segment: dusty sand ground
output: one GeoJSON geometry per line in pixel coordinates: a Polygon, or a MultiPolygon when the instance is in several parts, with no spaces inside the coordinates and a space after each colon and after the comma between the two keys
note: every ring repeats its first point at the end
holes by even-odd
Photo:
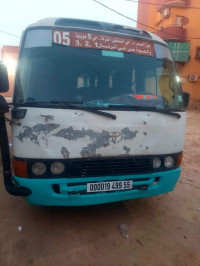
{"type": "Polygon", "coordinates": [[[126,266],[144,266],[149,265],[162,266],[185,266],[200,265],[200,212],[197,208],[200,208],[200,111],[188,111],[187,118],[187,129],[183,163],[183,169],[180,180],[173,192],[168,194],[118,203],[93,207],[61,207],[45,207],[29,206],[20,198],[12,197],[5,192],[1,175],[0,182],[0,266],[21,266],[28,265],[41,266],[45,265],[52,266],[58,265],[81,266],[113,266],[117,265],[126,266]],[[129,229],[129,239],[123,238],[119,230],[119,224],[126,224],[129,229]],[[22,231],[17,230],[22,225],[22,231]]]}

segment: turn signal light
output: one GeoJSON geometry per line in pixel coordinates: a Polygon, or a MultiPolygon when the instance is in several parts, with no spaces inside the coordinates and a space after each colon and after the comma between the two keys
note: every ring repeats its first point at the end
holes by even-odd
{"type": "Polygon", "coordinates": [[[13,162],[14,172],[17,177],[28,177],[27,166],[27,162],[25,161],[13,160],[13,162]]]}
{"type": "Polygon", "coordinates": [[[183,153],[181,153],[178,155],[177,162],[177,167],[180,167],[182,161],[183,155],[183,153]]]}

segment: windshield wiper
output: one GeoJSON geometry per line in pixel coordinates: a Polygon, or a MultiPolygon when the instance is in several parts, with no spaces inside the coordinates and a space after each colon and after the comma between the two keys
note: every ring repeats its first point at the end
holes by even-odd
{"type": "MultiPolygon", "coordinates": [[[[96,109],[96,106],[94,110],[92,107],[93,106],[86,106],[82,105],[85,103],[81,102],[75,102],[77,103],[71,102],[61,102],[57,101],[43,102],[36,102],[32,101],[34,102],[26,102],[19,104],[17,104],[13,103],[14,106],[25,106],[29,107],[34,106],[43,106],[48,107],[46,106],[52,107],[50,106],[55,105],[58,107],[69,107],[69,108],[81,110],[86,111],[107,117],[111,118],[114,120],[116,119],[116,115],[114,115],[110,113],[104,112],[96,109]]],[[[110,107],[118,109],[119,108],[128,109],[132,109],[136,111],[148,111],[160,113],[167,115],[174,116],[178,119],[182,118],[180,117],[182,116],[178,113],[165,109],[160,109],[156,107],[143,106],[131,105],[126,105],[110,104],[106,107],[110,107]]]]}
{"type": "Polygon", "coordinates": [[[116,119],[116,115],[114,115],[110,113],[104,112],[96,109],[90,108],[92,107],[85,106],[78,104],[65,103],[66,102],[62,103],[63,102],[59,103],[58,101],[58,104],[62,106],[62,105],[67,107],[74,108],[80,110],[86,111],[97,114],[98,115],[100,115],[111,118],[114,120],[116,119]]]}
{"type": "Polygon", "coordinates": [[[167,115],[174,116],[178,119],[182,118],[180,117],[182,116],[178,113],[165,109],[159,109],[156,107],[141,106],[131,105],[126,105],[118,106],[114,104],[110,104],[109,107],[122,108],[130,108],[135,110],[136,111],[148,111],[160,113],[167,115]]]}
{"type": "Polygon", "coordinates": [[[39,106],[37,107],[43,106],[48,107],[46,106],[52,107],[50,106],[55,105],[58,107],[69,107],[69,108],[81,110],[86,111],[107,117],[111,118],[114,120],[116,119],[116,115],[98,110],[92,108],[87,106],[83,106],[83,102],[75,102],[77,103],[65,102],[54,101],[46,102],[36,102],[32,101],[34,102],[25,102],[21,104],[16,104],[16,106],[28,106],[26,107],[39,106]]]}

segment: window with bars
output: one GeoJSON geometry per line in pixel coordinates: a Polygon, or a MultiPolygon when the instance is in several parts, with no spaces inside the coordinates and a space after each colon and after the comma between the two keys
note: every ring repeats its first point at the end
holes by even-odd
{"type": "Polygon", "coordinates": [[[173,57],[173,59],[177,62],[188,62],[189,60],[190,43],[184,42],[167,42],[172,53],[173,57]]]}

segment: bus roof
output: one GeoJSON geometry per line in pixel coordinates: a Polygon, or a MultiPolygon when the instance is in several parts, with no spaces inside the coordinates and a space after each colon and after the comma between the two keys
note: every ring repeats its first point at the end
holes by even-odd
{"type": "Polygon", "coordinates": [[[128,26],[121,25],[110,23],[97,21],[69,18],[62,18],[53,17],[49,18],[45,18],[40,20],[35,23],[28,26],[27,29],[35,27],[66,27],[83,29],[92,30],[103,32],[107,32],[116,34],[126,35],[139,38],[157,42],[161,43],[166,45],[166,44],[161,38],[154,34],[150,32],[128,26]]]}

